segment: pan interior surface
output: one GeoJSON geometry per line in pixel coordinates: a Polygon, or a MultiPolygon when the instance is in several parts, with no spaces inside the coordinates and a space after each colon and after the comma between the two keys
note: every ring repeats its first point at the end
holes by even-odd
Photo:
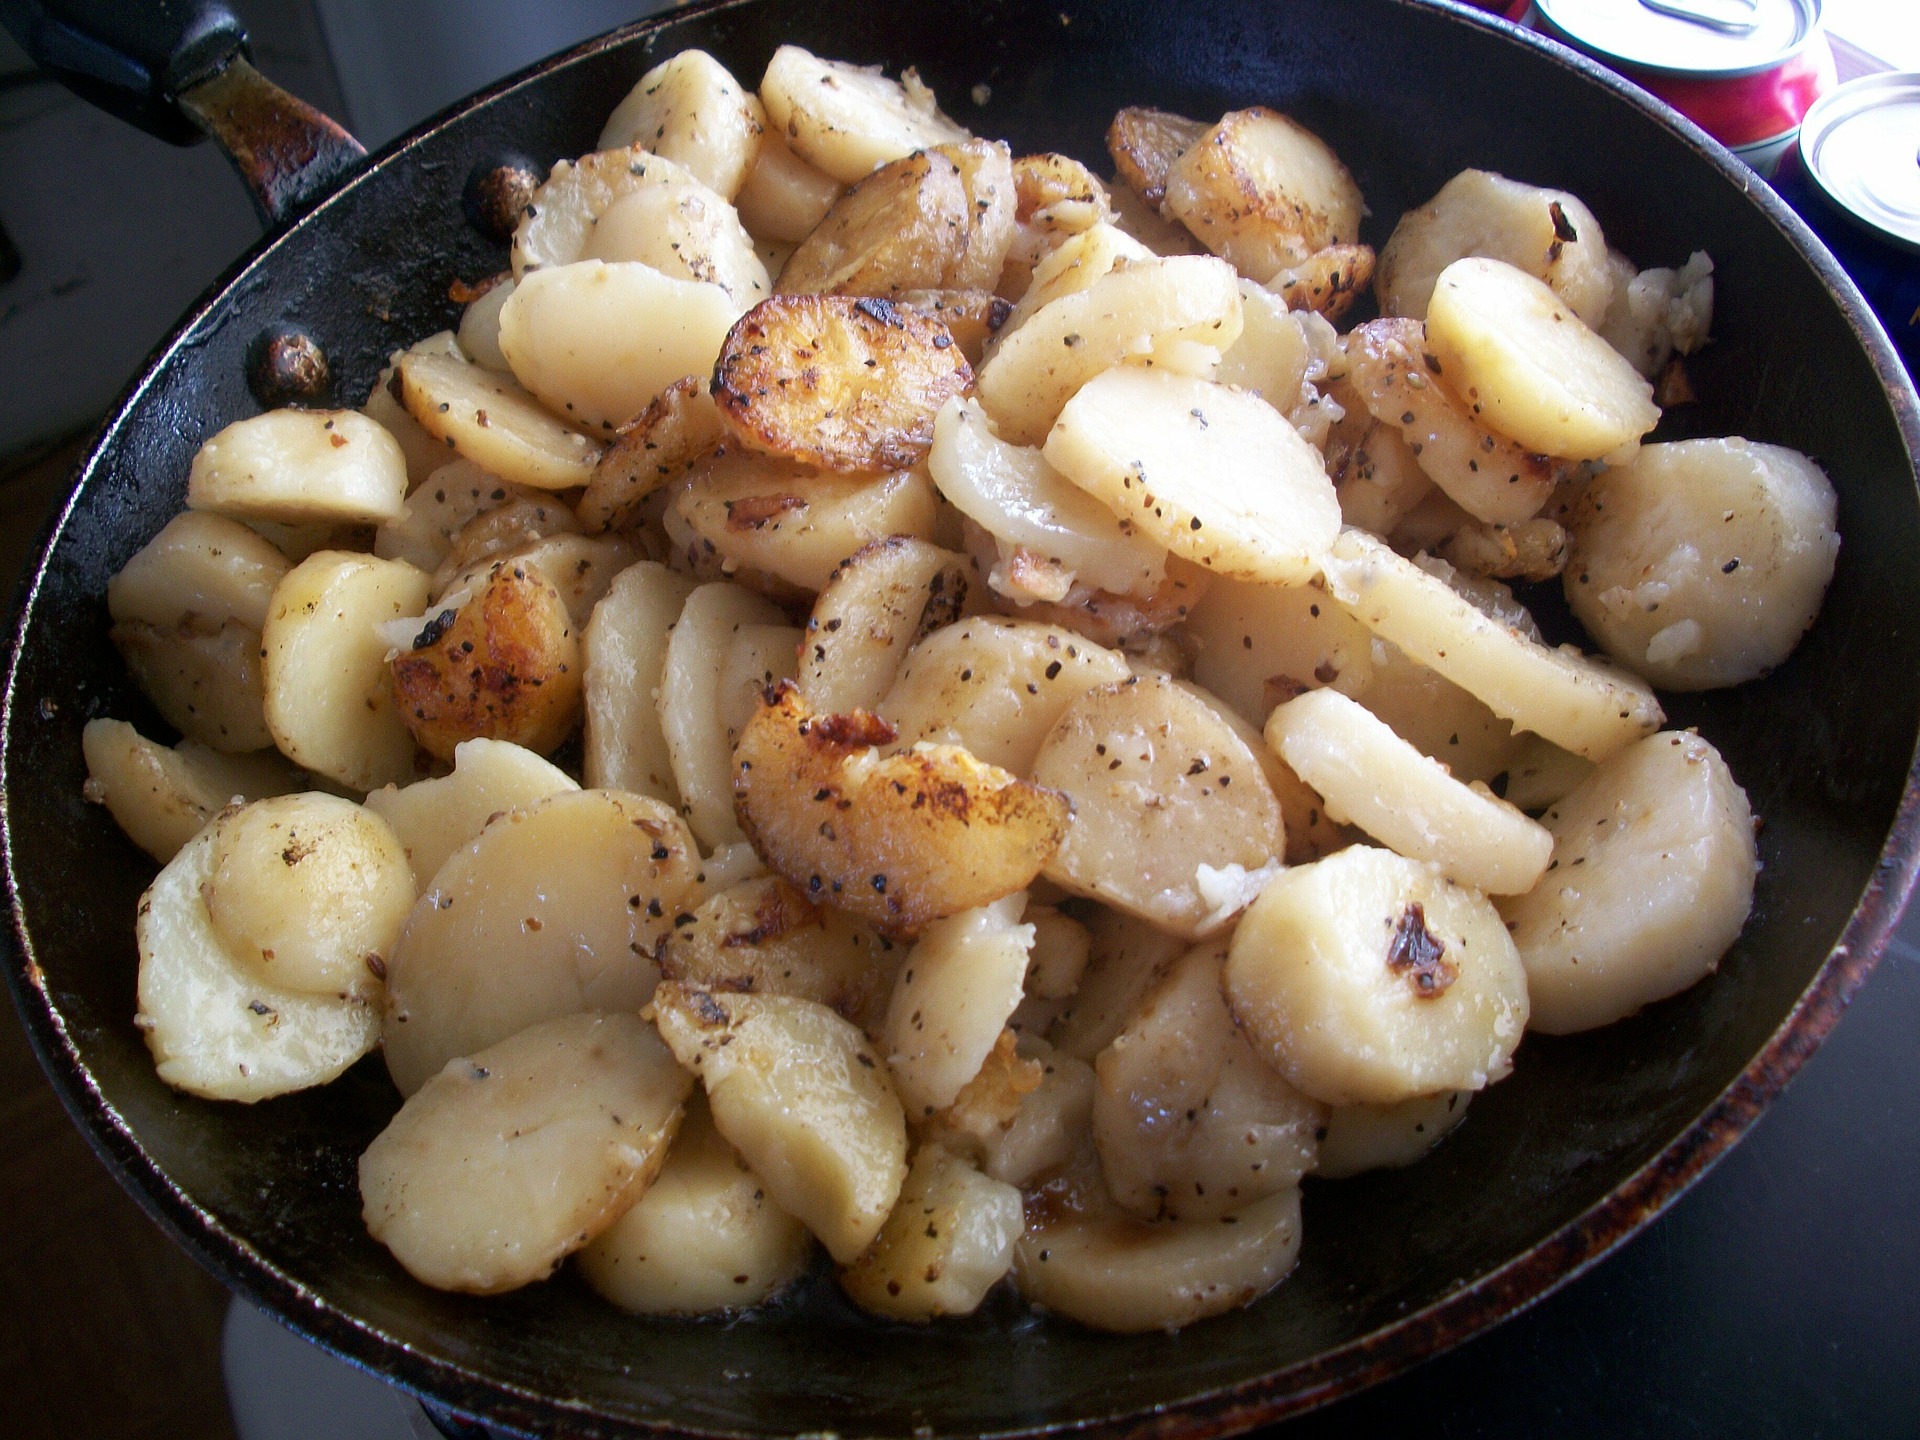
{"type": "Polygon", "coordinates": [[[462,1409],[585,1435],[657,1427],[725,1434],[980,1434],[1112,1421],[1176,1432],[1241,1427],[1473,1333],[1628,1231],[1673,1191],[1588,1214],[1680,1139],[1776,1038],[1872,885],[1902,800],[1920,716],[1920,509],[1898,409],[1823,277],[1759,203],[1671,126],[1576,66],[1497,29],[1394,0],[928,5],[767,1],[693,12],[630,39],[589,48],[417,136],[245,268],[191,325],[106,434],[28,602],[6,730],[6,829],[22,936],[42,980],[15,978],[35,1041],[84,1126],[145,1203],[222,1275],[331,1347],[462,1409]],[[1373,211],[1362,238],[1379,246],[1398,216],[1469,164],[1578,193],[1639,265],[1676,265],[1705,248],[1718,266],[1714,343],[1689,366],[1701,401],[1670,414],[1658,438],[1735,434],[1803,449],[1827,467],[1841,495],[1842,558],[1820,622],[1787,664],[1764,681],[1717,695],[1667,697],[1673,726],[1697,725],[1722,750],[1764,821],[1755,915],[1714,979],[1625,1023],[1571,1040],[1528,1037],[1513,1078],[1480,1097],[1462,1128],[1417,1168],[1308,1188],[1300,1268],[1265,1302],[1171,1336],[1109,1337],[1033,1314],[1004,1294],[971,1319],[922,1328],[881,1324],[854,1311],[823,1275],[768,1311],[729,1323],[636,1320],[601,1303],[570,1275],[485,1302],[417,1286],[361,1228],[355,1160],[398,1104],[376,1058],[329,1088],[251,1107],[205,1103],[166,1089],[134,1028],[134,910],[153,868],[82,795],[81,725],[104,714],[165,734],[106,639],[105,580],[181,506],[190,456],[207,435],[254,410],[243,379],[247,344],[267,324],[295,324],[321,340],[347,400],[363,396],[388,352],[456,319],[446,285],[501,270],[505,254],[466,226],[459,195],[472,166],[516,150],[544,165],[590,148],[606,116],[647,65],[689,45],[709,49],[748,83],[789,39],[830,57],[919,68],[961,123],[1025,150],[1062,149],[1108,171],[1101,137],[1115,109],[1136,102],[1207,117],[1254,102],[1292,113],[1327,139],[1353,171],[1373,211]],[[1529,1278],[1517,1288],[1485,1283],[1524,1256],[1529,1278]],[[1404,1323],[1441,1305],[1413,1339],[1404,1323]]]}

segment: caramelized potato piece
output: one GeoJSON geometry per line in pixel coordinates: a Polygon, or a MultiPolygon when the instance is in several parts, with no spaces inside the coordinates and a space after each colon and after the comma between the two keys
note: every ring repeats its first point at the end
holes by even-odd
{"type": "Polygon", "coordinates": [[[939,110],[933,95],[910,69],[898,83],[871,69],[818,58],[797,46],[783,45],[775,52],[763,76],[759,92],[773,130],[785,136],[795,153],[843,184],[853,184],[879,166],[932,146],[967,140],[967,133],[939,110]]]}
{"type": "Polygon", "coordinates": [[[895,535],[868,543],[836,567],[819,596],[807,623],[798,677],[802,692],[815,709],[837,714],[856,709],[877,710],[896,682],[917,641],[950,625],[969,609],[977,584],[972,565],[963,557],[908,535],[895,535]]]}
{"type": "Polygon", "coordinates": [[[684,472],[688,465],[722,441],[724,431],[705,376],[689,376],[667,387],[633,420],[620,428],[595,468],[577,507],[580,518],[590,534],[626,525],[646,498],[684,472]]]}
{"type": "Polygon", "coordinates": [[[734,795],[740,819],[756,848],[776,870],[812,898],[828,900],[894,937],[911,935],[928,922],[986,904],[1026,887],[1057,847],[1071,812],[1063,794],[1026,783],[951,746],[929,745],[883,759],[875,747],[893,742],[894,728],[869,713],[815,715],[790,683],[775,688],[742,736],[734,756],[734,795]]]}
{"type": "Polygon", "coordinates": [[[1367,288],[1374,274],[1376,256],[1371,247],[1357,244],[1330,245],[1296,262],[1281,267],[1265,283],[1282,298],[1290,310],[1316,312],[1330,321],[1338,321],[1367,288]]]}
{"type": "Polygon", "coordinates": [[[1027,895],[1017,892],[994,902],[928,924],[904,960],[893,987],[880,1037],[900,1100],[911,1115],[928,1117],[952,1105],[964,1087],[977,1076],[1002,1035],[1007,1021],[1019,1003],[1035,929],[1020,922],[1027,895]]]}
{"type": "Polygon", "coordinates": [[[936,151],[956,164],[964,189],[968,219],[961,236],[961,249],[938,283],[947,288],[966,290],[992,286],[1000,274],[1014,236],[1018,196],[1007,142],[972,139],[940,146],[936,151]]]}
{"type": "Polygon", "coordinates": [[[1107,132],[1106,145],[1116,167],[1116,174],[1156,213],[1165,199],[1167,177],[1175,162],[1206,135],[1209,128],[1205,123],[1148,107],[1126,107],[1117,112],[1107,132]]]}
{"type": "Polygon", "coordinates": [[[415,351],[401,357],[394,371],[401,401],[426,432],[483,469],[507,481],[543,490],[563,490],[588,483],[603,447],[550,415],[517,379],[492,373],[459,359],[415,351]]]}
{"type": "Polygon", "coordinates": [[[398,518],[407,486],[406,458],[397,441],[376,422],[355,411],[279,409],[231,423],[197,450],[188,479],[188,508],[239,518],[287,523],[376,524],[398,518]]]}
{"type": "Polygon", "coordinates": [[[446,1066],[409,1099],[360,1159],[359,1180],[367,1229],[418,1279],[437,1288],[493,1295],[545,1278],[570,1254],[604,1231],[643,1192],[663,1164],[692,1083],[648,1025],[633,1015],[585,1013],[549,1020],[446,1066]]]}
{"type": "Polygon", "coordinates": [[[703,50],[689,48],[650,68],[609,116],[594,149],[603,152],[638,145],[682,167],[723,198],[734,199],[755,162],[766,127],[766,115],[756,95],[744,88],[720,62],[703,50]]]}
{"type": "Polygon", "coordinates": [[[778,290],[783,294],[829,294],[893,296],[904,290],[939,288],[963,268],[973,221],[967,183],[953,155],[942,149],[919,151],[878,168],[838,198],[821,222],[799,244],[778,275],[778,290]]]}
{"type": "Polygon", "coordinates": [[[275,753],[229,757],[189,739],[170,749],[139,735],[132,725],[117,720],[93,719],[83,728],[82,743],[88,774],[82,793],[88,801],[104,805],[131,841],[164,865],[230,801],[260,799],[298,789],[296,772],[275,753]]]}
{"type": "Polygon", "coordinates": [[[923,1144],[915,1155],[894,1208],[873,1243],[852,1265],[840,1271],[840,1286],[861,1308],[890,1319],[923,1322],[942,1316],[971,1314],[1009,1270],[1024,1221],[1021,1193],[1011,1185],[989,1178],[937,1144],[923,1144]]]}
{"type": "Polygon", "coordinates": [[[979,367],[989,343],[1005,324],[1013,308],[1010,302],[986,289],[950,289],[912,289],[903,291],[893,297],[896,305],[914,310],[945,326],[971,366],[979,367]]]}
{"type": "Polygon", "coordinates": [[[655,562],[643,561],[620,573],[595,608],[584,631],[582,652],[584,712],[583,776],[590,787],[626,790],[676,805],[680,799],[661,715],[660,689],[670,636],[695,582],[655,562]]]}
{"type": "Polygon", "coordinates": [[[400,787],[389,785],[367,795],[365,807],[388,823],[399,840],[412,869],[416,893],[427,889],[445,861],[480,835],[492,817],[506,811],[524,808],[554,794],[577,791],[580,787],[571,777],[530,750],[505,741],[477,737],[460,743],[453,752],[453,774],[400,787]]]}
{"type": "Polygon", "coordinates": [[[1049,152],[1019,157],[1012,162],[1014,193],[1014,217],[1017,222],[1053,236],[1077,235],[1098,224],[1110,223],[1113,217],[1106,186],[1082,163],[1066,155],[1049,152]]]}

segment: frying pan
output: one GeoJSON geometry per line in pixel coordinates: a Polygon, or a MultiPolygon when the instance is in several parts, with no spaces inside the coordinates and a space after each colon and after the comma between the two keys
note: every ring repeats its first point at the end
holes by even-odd
{"type": "MultiPolygon", "coordinates": [[[[154,357],[103,429],[22,591],[0,722],[0,843],[13,926],[6,974],[35,1048],[65,1103],[110,1168],[162,1226],[228,1284],[320,1344],[449,1408],[507,1428],[572,1435],[1002,1435],[1078,1427],[1126,1436],[1234,1433],[1360,1387],[1493,1323],[1589,1266],[1663,1208],[1737,1139],[1831,1026],[1885,944],[1916,874],[1914,752],[1920,721],[1920,403],[1860,296],[1810,233],[1761,183],[1674,113],[1566,50],[1461,6],[1405,0],[1060,0],[907,6],[882,0],[711,0],[577,48],[446,112],[366,163],[345,134],[233,64],[238,28],[202,5],[147,6],[0,0],[38,52],[150,129],[208,128],[237,156],[278,228],[213,288],[154,357]],[[981,132],[1098,161],[1106,120],[1125,102],[1209,115],[1257,101],[1291,112],[1333,143],[1370,199],[1369,242],[1469,163],[1577,192],[1640,263],[1673,263],[1704,247],[1719,266],[1715,343],[1689,364],[1700,401],[1669,413],[1661,436],[1742,434],[1812,453],[1837,482],[1844,547],[1822,618],[1792,658],[1764,682],[1713,695],[1668,697],[1674,725],[1697,725],[1722,749],[1765,821],[1754,918],[1713,979],[1616,1027],[1573,1038],[1528,1037],[1512,1080],[1481,1096],[1463,1127],[1417,1168],[1308,1187],[1301,1266],[1279,1291],[1250,1309],[1167,1336],[1102,1337],[995,1296],[978,1316],[920,1329],[859,1316],[821,1276],[766,1312],[730,1324],[636,1321],[595,1300],[570,1276],[484,1302],[419,1287],[360,1228],[354,1160],[398,1104],[376,1059],[324,1089],[250,1107],[199,1102],[164,1087],[134,1029],[134,905],[153,869],[82,796],[81,726],[109,714],[164,734],[107,643],[106,579],[180,507],[193,449],[266,398],[359,400],[388,352],[455,319],[446,284],[501,268],[498,204],[516,176],[585,150],[639,72],[678,48],[703,46],[749,80],[787,39],[829,56],[920,68],[960,118],[981,132]]],[[[1552,639],[1577,633],[1546,593],[1533,597],[1552,639]]]]}

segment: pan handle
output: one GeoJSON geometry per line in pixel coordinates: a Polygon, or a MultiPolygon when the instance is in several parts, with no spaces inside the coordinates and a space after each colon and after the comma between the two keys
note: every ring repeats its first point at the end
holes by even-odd
{"type": "Polygon", "coordinates": [[[0,0],[0,21],[41,67],[84,99],[166,141],[185,146],[209,134],[241,173],[268,228],[282,228],[338,185],[364,159],[365,151],[339,124],[264,78],[249,62],[245,29],[221,0],[0,0]]]}

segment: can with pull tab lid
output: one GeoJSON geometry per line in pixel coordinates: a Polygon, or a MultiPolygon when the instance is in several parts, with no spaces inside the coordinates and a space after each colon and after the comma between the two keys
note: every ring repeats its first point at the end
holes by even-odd
{"type": "Polygon", "coordinates": [[[1759,173],[1770,176],[1795,142],[1803,118],[1818,98],[1836,85],[1835,62],[1822,25],[1822,0],[1535,0],[1527,15],[1528,24],[1597,58],[1671,104],[1736,153],[1759,173]]]}

